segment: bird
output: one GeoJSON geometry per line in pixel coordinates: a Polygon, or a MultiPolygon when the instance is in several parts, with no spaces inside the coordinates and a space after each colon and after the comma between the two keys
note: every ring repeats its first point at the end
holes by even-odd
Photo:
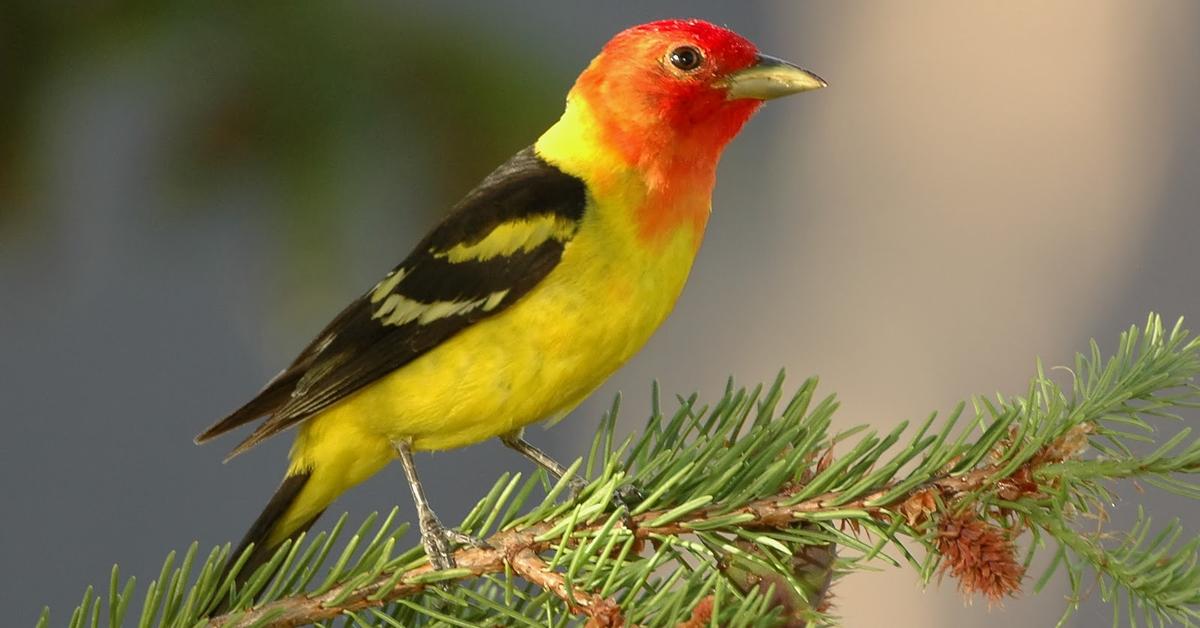
{"type": "Polygon", "coordinates": [[[261,418],[254,430],[228,454],[231,459],[274,435],[297,428],[284,479],[229,561],[249,552],[242,574],[266,562],[280,545],[306,531],[338,496],[398,459],[403,469],[416,507],[423,546],[433,569],[453,568],[455,545],[482,542],[441,524],[419,479],[413,453],[456,449],[495,438],[558,478],[566,469],[522,436],[527,425],[561,420],[642,347],[671,312],[693,266],[710,214],[717,167],[721,152],[765,101],[827,86],[818,75],[760,52],[753,43],[730,29],[697,19],[670,19],[633,26],[613,36],[574,81],[559,120],[468,192],[398,265],[342,311],[257,396],[195,437],[197,445],[261,418]]]}

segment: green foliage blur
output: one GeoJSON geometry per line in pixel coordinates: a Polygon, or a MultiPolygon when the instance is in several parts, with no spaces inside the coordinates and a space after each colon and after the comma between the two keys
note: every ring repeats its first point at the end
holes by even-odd
{"type": "Polygon", "coordinates": [[[54,100],[64,84],[83,81],[122,81],[151,88],[168,122],[154,149],[159,169],[143,177],[174,202],[160,211],[167,218],[210,206],[207,201],[227,186],[254,181],[280,202],[263,204],[275,208],[285,250],[302,249],[297,273],[323,267],[336,252],[326,235],[336,224],[349,155],[413,164],[426,157],[430,162],[418,172],[397,167],[396,178],[416,177],[434,201],[423,207],[395,207],[395,212],[441,213],[497,163],[529,142],[558,115],[564,88],[536,52],[496,31],[472,32],[472,25],[410,5],[385,7],[370,3],[209,3],[103,2],[70,6],[33,0],[9,0],[0,4],[0,155],[0,230],[22,229],[36,223],[45,204],[47,168],[58,157],[47,150],[46,131],[54,126],[54,100]]]}

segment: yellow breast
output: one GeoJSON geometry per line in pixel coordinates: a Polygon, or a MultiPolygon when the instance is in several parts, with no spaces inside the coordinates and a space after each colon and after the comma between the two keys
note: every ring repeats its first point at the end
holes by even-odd
{"type": "Polygon", "coordinates": [[[625,235],[603,223],[601,208],[590,208],[578,235],[566,246],[561,263],[531,293],[502,312],[463,331],[435,349],[315,418],[313,424],[344,419],[367,425],[368,430],[392,438],[412,438],[416,449],[448,449],[472,444],[569,411],[642,347],[669,313],[686,280],[696,247],[688,232],[668,243],[651,259],[647,252],[637,250],[625,235]]]}

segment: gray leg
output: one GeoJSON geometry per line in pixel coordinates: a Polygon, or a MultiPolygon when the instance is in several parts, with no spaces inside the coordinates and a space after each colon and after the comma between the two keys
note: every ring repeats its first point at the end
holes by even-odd
{"type": "Polygon", "coordinates": [[[516,430],[500,437],[503,444],[529,459],[557,478],[561,478],[568,470],[546,453],[527,441],[523,437],[523,430],[516,430]]]}
{"type": "Polygon", "coordinates": [[[456,542],[486,547],[485,543],[468,535],[444,527],[430,506],[418,476],[412,455],[411,444],[407,441],[393,441],[393,446],[398,454],[409,484],[418,513],[418,520],[424,547],[432,567],[437,571],[456,567],[451,548],[451,542],[456,542]]]}
{"type": "MultiPolygon", "coordinates": [[[[540,449],[523,439],[523,430],[518,430],[500,436],[502,443],[530,460],[557,478],[561,478],[566,472],[566,468],[540,449]]],[[[613,496],[613,508],[619,508],[623,506],[630,508],[645,499],[645,495],[634,485],[625,485],[617,488],[613,496]]],[[[578,498],[582,491],[588,486],[588,482],[581,478],[575,476],[570,482],[572,500],[578,498]]],[[[626,515],[628,528],[634,527],[627,511],[626,515]]]]}
{"type": "MultiPolygon", "coordinates": [[[[542,450],[523,439],[523,430],[518,430],[499,436],[502,443],[533,462],[556,478],[562,478],[567,469],[542,450]]],[[[576,497],[587,486],[587,482],[581,478],[575,477],[570,482],[572,497],[576,497]]]]}

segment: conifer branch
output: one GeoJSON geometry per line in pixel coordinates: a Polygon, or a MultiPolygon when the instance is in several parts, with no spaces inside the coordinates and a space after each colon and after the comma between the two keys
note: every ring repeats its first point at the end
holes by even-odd
{"type": "MultiPolygon", "coordinates": [[[[555,520],[519,530],[500,532],[485,540],[491,548],[464,548],[455,552],[456,568],[442,572],[440,578],[431,581],[422,577],[434,574],[427,564],[405,571],[396,582],[396,574],[383,573],[374,580],[353,588],[337,587],[318,597],[301,594],[262,605],[246,613],[212,618],[208,625],[215,627],[251,626],[263,618],[270,618],[269,625],[281,628],[304,625],[335,618],[346,612],[382,607],[397,599],[418,594],[431,585],[505,572],[506,568],[562,599],[576,615],[613,617],[620,615],[614,600],[570,587],[561,575],[540,558],[540,554],[551,549],[559,539],[538,540],[563,520],[555,520]]],[[[786,490],[732,511],[718,514],[706,509],[698,510],[669,524],[655,526],[650,523],[667,515],[669,511],[650,511],[629,519],[633,526],[621,520],[609,529],[612,534],[624,533],[638,542],[685,535],[710,526],[716,517],[736,519],[744,530],[785,530],[809,515],[832,512],[842,493],[832,492],[788,506],[779,503],[792,492],[786,490]]],[[[958,477],[942,477],[904,493],[896,494],[891,502],[871,506],[867,504],[888,494],[891,486],[854,501],[837,505],[836,510],[847,520],[863,517],[885,518],[888,506],[903,502],[932,487],[951,495],[976,491],[994,479],[995,465],[958,477]]],[[[604,527],[604,522],[577,527],[572,537],[592,537],[604,527]]]]}
{"type": "MultiPolygon", "coordinates": [[[[1105,529],[1105,504],[1114,502],[1113,480],[1132,479],[1200,500],[1200,486],[1186,477],[1200,471],[1200,443],[1186,426],[1167,437],[1159,432],[1200,400],[1193,378],[1200,370],[1200,344],[1178,325],[1168,331],[1153,315],[1144,328],[1125,332],[1113,358],[1104,361],[1095,342],[1089,355],[1077,358],[1067,386],[1058,386],[1040,367],[1024,397],[975,398],[938,424],[936,414],[911,429],[907,422],[884,436],[862,428],[830,433],[834,398],[816,399],[816,380],[807,381],[783,404],[782,378],[766,389],[728,389],[711,409],[687,397],[672,416],[662,414],[657,396],[647,428],[615,445],[615,405],[598,431],[589,454],[552,487],[540,471],[527,479],[505,473],[459,528],[487,540],[491,547],[459,549],[456,569],[431,572],[420,548],[393,552],[408,526],[369,518],[326,566],[346,518],[311,541],[285,545],[239,589],[218,580],[229,549],[215,548],[193,577],[195,544],[176,569],[173,554],[146,593],[138,625],[195,626],[292,626],[303,625],[408,626],[428,623],[538,625],[587,620],[589,626],[824,625],[836,621],[828,614],[831,579],[877,561],[911,565],[926,582],[939,572],[951,573],[964,593],[999,600],[1028,585],[1027,569],[1035,553],[1056,545],[1050,567],[1030,587],[1038,592],[1055,573],[1065,572],[1071,587],[1068,615],[1097,578],[1100,594],[1128,624],[1200,623],[1200,536],[1182,541],[1183,527],[1176,521],[1155,532],[1145,516],[1125,535],[1105,529]],[[614,507],[614,494],[632,482],[645,494],[637,505],[614,507]],[[589,479],[577,500],[560,500],[574,475],[589,479]],[[231,614],[206,618],[221,599],[230,600],[231,614]],[[1030,539],[1023,559],[1016,554],[1023,538],[1030,539]],[[530,508],[539,485],[546,495],[530,508]]],[[[73,627],[94,624],[105,607],[111,624],[120,626],[135,589],[131,578],[122,588],[115,567],[107,605],[90,590],[70,621],[73,627]]]]}
{"type": "MultiPolygon", "coordinates": [[[[932,490],[951,500],[962,494],[969,494],[1011,478],[997,476],[998,465],[992,464],[959,476],[946,474],[897,494],[894,483],[860,498],[845,503],[842,492],[829,492],[788,506],[781,503],[794,493],[796,487],[785,487],[780,492],[728,512],[700,509],[666,525],[651,525],[655,521],[668,515],[670,511],[650,511],[624,521],[620,520],[608,530],[617,534],[625,533],[639,542],[667,537],[677,537],[710,527],[715,517],[735,519],[744,530],[786,530],[810,515],[835,513],[843,520],[868,519],[889,521],[894,508],[932,490]]],[[[539,556],[552,548],[557,540],[537,540],[562,522],[557,520],[492,535],[486,541],[490,548],[463,548],[455,553],[457,569],[446,571],[436,583],[473,578],[489,573],[503,573],[508,567],[517,575],[553,593],[568,604],[574,614],[592,617],[619,618],[619,609],[613,600],[571,588],[560,574],[548,566],[539,556]]],[[[420,578],[432,572],[427,564],[406,572],[386,591],[380,590],[395,579],[395,574],[382,574],[375,580],[350,590],[340,586],[317,598],[300,595],[265,604],[231,622],[228,616],[213,618],[210,626],[249,626],[264,617],[271,617],[270,626],[287,627],[304,625],[336,617],[344,612],[384,606],[397,599],[420,593],[431,583],[420,578]]],[[[599,532],[605,523],[577,527],[573,536],[587,537],[599,532]]],[[[1029,470],[1021,469],[1018,474],[1027,475],[1029,470]]]]}

